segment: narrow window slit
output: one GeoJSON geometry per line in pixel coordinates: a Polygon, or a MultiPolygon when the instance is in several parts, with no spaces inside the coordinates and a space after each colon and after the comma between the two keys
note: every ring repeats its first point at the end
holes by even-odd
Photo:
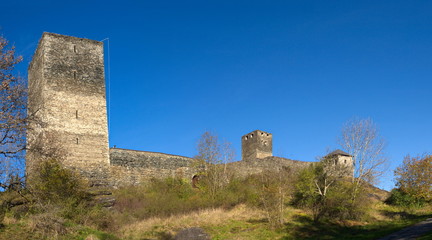
{"type": "Polygon", "coordinates": [[[78,119],[78,110],[76,110],[76,119],[78,119]]]}
{"type": "Polygon", "coordinates": [[[76,144],[79,144],[79,140],[80,139],[76,138],[76,144]]]}

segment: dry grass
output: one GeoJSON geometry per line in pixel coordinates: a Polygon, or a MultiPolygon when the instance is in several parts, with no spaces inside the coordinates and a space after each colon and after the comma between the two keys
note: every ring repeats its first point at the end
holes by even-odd
{"type": "Polygon", "coordinates": [[[265,217],[264,213],[260,210],[248,208],[244,205],[239,205],[232,209],[226,210],[221,208],[211,209],[207,209],[188,214],[172,216],[163,218],[155,217],[124,226],[118,231],[123,238],[132,239],[141,239],[145,236],[153,235],[157,232],[165,232],[173,234],[176,231],[183,228],[202,226],[211,226],[223,224],[227,222],[227,220],[234,220],[245,221],[251,219],[261,219],[265,217]]]}

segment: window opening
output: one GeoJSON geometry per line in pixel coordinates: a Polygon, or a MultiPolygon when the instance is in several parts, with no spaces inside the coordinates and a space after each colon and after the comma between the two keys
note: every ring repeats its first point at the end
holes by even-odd
{"type": "Polygon", "coordinates": [[[76,110],[76,119],[78,119],[78,110],[76,110]]]}

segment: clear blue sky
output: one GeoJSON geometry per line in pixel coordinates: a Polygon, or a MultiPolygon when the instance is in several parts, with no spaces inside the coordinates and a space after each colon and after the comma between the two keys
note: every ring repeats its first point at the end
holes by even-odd
{"type": "Polygon", "coordinates": [[[387,141],[386,153],[392,163],[380,186],[388,189],[393,186],[393,169],[400,164],[406,154],[415,155],[432,151],[432,1],[251,1],[57,1],[3,1],[0,17],[0,33],[14,44],[25,60],[18,69],[23,75],[43,31],[99,40],[109,38],[110,71],[110,146],[194,156],[197,139],[205,130],[212,130],[235,146],[238,160],[241,156],[240,136],[258,128],[273,133],[274,155],[312,162],[318,156],[325,154],[327,148],[337,148],[336,139],[344,122],[353,117],[370,117],[378,124],[381,134],[387,141]]]}

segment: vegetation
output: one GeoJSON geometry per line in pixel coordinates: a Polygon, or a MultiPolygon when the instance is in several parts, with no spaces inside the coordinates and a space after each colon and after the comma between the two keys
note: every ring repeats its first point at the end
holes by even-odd
{"type": "Polygon", "coordinates": [[[300,172],[296,185],[293,204],[304,209],[310,209],[312,213],[313,219],[316,223],[323,218],[327,219],[350,220],[361,220],[366,213],[366,209],[369,208],[370,201],[365,200],[368,195],[368,189],[364,188],[359,193],[356,198],[352,198],[353,184],[346,175],[346,171],[343,167],[338,169],[338,166],[334,166],[334,159],[324,158],[321,161],[300,172]]]}
{"type": "Polygon", "coordinates": [[[380,135],[377,127],[372,119],[362,119],[354,118],[345,123],[342,129],[341,135],[338,140],[340,146],[348,152],[353,157],[355,169],[352,178],[352,189],[351,194],[354,201],[363,188],[364,184],[374,184],[386,169],[387,161],[384,150],[385,146],[385,141],[380,135]]]}
{"type": "Polygon", "coordinates": [[[89,190],[87,182],[77,173],[63,166],[64,152],[52,136],[46,135],[34,140],[33,151],[38,152],[35,175],[30,176],[32,185],[25,185],[22,178],[23,167],[21,154],[25,143],[24,134],[29,118],[25,113],[25,92],[20,79],[12,76],[13,66],[22,60],[15,56],[14,47],[8,48],[6,40],[0,37],[0,144],[0,186],[5,190],[0,193],[0,239],[171,239],[178,230],[189,227],[201,227],[215,239],[375,239],[431,216],[431,171],[431,156],[406,158],[403,165],[396,172],[399,188],[394,190],[386,204],[373,197],[374,189],[371,185],[380,174],[380,168],[385,162],[383,155],[383,141],[379,138],[374,124],[369,120],[358,120],[350,122],[344,127],[341,143],[354,158],[356,165],[355,176],[347,176],[347,169],[335,164],[335,159],[325,157],[309,168],[297,173],[288,168],[281,168],[271,172],[264,172],[240,179],[225,166],[233,159],[233,152],[229,143],[220,143],[215,135],[205,132],[199,141],[197,160],[202,169],[199,179],[194,185],[182,178],[153,179],[136,186],[118,189],[113,192],[117,203],[111,209],[103,207],[89,190]]]}
{"type": "Polygon", "coordinates": [[[395,172],[398,187],[400,191],[409,196],[420,201],[432,201],[432,155],[426,155],[422,157],[410,157],[409,155],[404,158],[402,166],[398,167],[395,172]]]}
{"type": "Polygon", "coordinates": [[[204,168],[202,173],[200,174],[199,178],[203,184],[201,184],[200,188],[205,191],[207,191],[214,200],[216,199],[218,194],[226,187],[229,180],[230,176],[226,168],[226,164],[234,160],[234,152],[232,148],[230,143],[226,142],[220,142],[217,136],[207,131],[201,137],[199,141],[197,146],[198,154],[195,158],[197,159],[199,164],[204,168]]]}
{"type": "MultiPolygon", "coordinates": [[[[58,162],[52,160],[41,165],[41,182],[36,185],[34,192],[27,191],[23,194],[29,201],[19,205],[15,205],[7,208],[4,215],[4,225],[0,230],[0,239],[16,236],[35,239],[85,239],[91,236],[98,239],[171,239],[181,228],[201,227],[215,239],[313,239],[317,238],[336,239],[375,239],[431,216],[431,207],[426,204],[421,208],[411,209],[388,205],[366,194],[361,202],[366,205],[355,206],[346,192],[350,190],[352,182],[342,179],[333,183],[324,196],[319,194],[318,188],[323,180],[323,167],[318,164],[301,172],[297,177],[287,169],[278,173],[265,172],[242,179],[232,177],[215,201],[211,193],[192,187],[191,182],[178,178],[154,179],[141,185],[119,189],[113,192],[117,202],[111,210],[100,206],[85,191],[86,183],[71,171],[61,167],[58,162]],[[290,183],[286,180],[294,177],[299,180],[290,183]],[[296,188],[287,187],[291,185],[296,188]]],[[[8,191],[0,194],[2,201],[11,203],[23,197],[15,191],[8,191]]],[[[372,192],[371,188],[361,192],[372,192]]]]}
{"type": "Polygon", "coordinates": [[[0,187],[8,189],[11,178],[22,177],[25,164],[23,158],[23,150],[25,147],[25,133],[27,124],[26,105],[26,86],[24,80],[14,75],[14,71],[15,65],[22,61],[22,57],[15,55],[15,48],[10,46],[5,38],[0,36],[0,187]]]}

